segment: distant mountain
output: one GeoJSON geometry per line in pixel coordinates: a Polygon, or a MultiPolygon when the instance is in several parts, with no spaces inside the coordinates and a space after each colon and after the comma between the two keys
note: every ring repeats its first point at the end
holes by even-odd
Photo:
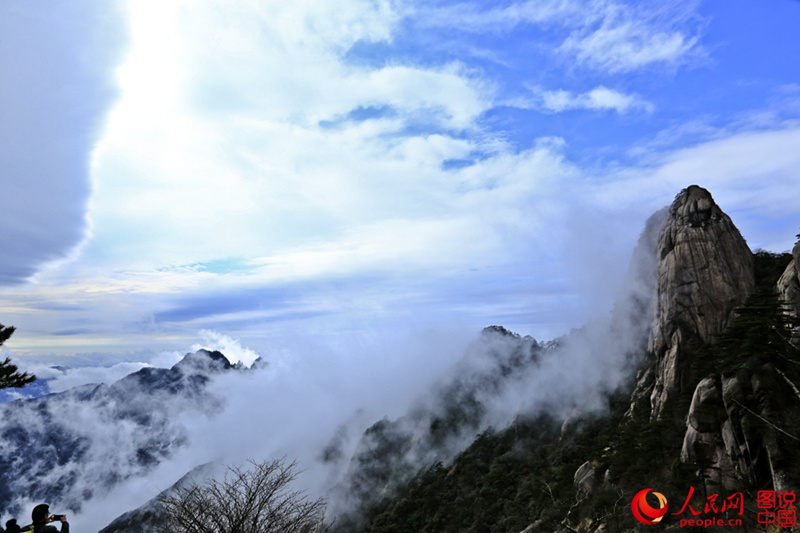
{"type": "Polygon", "coordinates": [[[9,402],[20,399],[32,399],[40,397],[50,393],[48,379],[37,378],[37,380],[21,388],[7,389],[0,389],[0,404],[8,403],[9,402]]]}
{"type": "Polygon", "coordinates": [[[20,514],[17,502],[27,499],[47,502],[55,508],[78,512],[85,500],[110,489],[128,477],[144,475],[186,443],[186,432],[178,419],[180,414],[188,412],[206,413],[219,411],[224,400],[209,394],[207,386],[212,377],[225,373],[246,371],[239,366],[233,366],[221,352],[200,350],[186,356],[171,368],[143,368],[108,386],[104,384],[85,385],[64,392],[27,400],[17,400],[0,406],[0,508],[12,514],[20,514]]]}
{"type": "MultiPolygon", "coordinates": [[[[541,345],[531,337],[522,337],[499,326],[493,326],[485,329],[450,378],[436,387],[428,398],[423,399],[405,416],[395,420],[383,419],[366,430],[353,457],[347,458],[349,465],[342,480],[332,491],[330,513],[338,516],[339,523],[359,523],[357,514],[348,513],[352,509],[367,508],[411,480],[422,466],[450,460],[473,440],[476,434],[482,431],[498,413],[494,412],[493,401],[507,393],[516,384],[521,384],[514,378],[524,376],[526,371],[535,366],[543,354],[553,351],[554,345],[541,345]]],[[[323,458],[331,461],[343,459],[332,444],[323,452],[323,458]]]]}

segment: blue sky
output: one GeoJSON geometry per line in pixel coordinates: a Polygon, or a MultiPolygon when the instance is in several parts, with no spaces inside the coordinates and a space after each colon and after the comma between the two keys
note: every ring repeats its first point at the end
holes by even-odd
{"type": "Polygon", "coordinates": [[[472,332],[493,323],[546,340],[608,311],[645,218],[693,182],[708,188],[754,249],[790,250],[800,225],[800,36],[800,1],[675,1],[667,5],[611,0],[563,0],[480,2],[358,0],[293,2],[10,0],[0,3],[0,228],[0,323],[19,328],[7,347],[15,358],[69,356],[78,361],[119,362],[148,350],[185,351],[195,344],[238,343],[260,353],[293,349],[299,336],[334,345],[397,330],[472,332]]]}

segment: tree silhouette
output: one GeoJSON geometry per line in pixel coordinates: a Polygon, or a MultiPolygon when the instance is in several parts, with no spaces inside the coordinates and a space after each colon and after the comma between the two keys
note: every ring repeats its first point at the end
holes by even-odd
{"type": "Polygon", "coordinates": [[[210,479],[203,483],[180,487],[173,492],[162,495],[160,501],[164,531],[180,533],[319,533],[327,529],[322,525],[322,515],[325,505],[324,499],[309,500],[302,491],[294,491],[289,487],[296,476],[296,463],[287,464],[282,460],[260,462],[250,461],[249,467],[229,467],[222,480],[210,479]]]}
{"type": "MultiPolygon", "coordinates": [[[[17,366],[11,363],[10,358],[6,357],[4,361],[0,362],[0,389],[11,388],[20,388],[36,380],[35,376],[23,372],[19,372],[17,366]]],[[[9,339],[16,329],[12,326],[6,327],[0,323],[0,347],[5,341],[9,339]]]]}

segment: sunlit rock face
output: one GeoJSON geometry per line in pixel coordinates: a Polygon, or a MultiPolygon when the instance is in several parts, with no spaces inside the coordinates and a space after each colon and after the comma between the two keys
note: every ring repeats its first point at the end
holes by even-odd
{"type": "Polygon", "coordinates": [[[647,347],[655,362],[655,371],[643,377],[637,385],[633,398],[649,396],[650,419],[659,419],[666,402],[681,389],[685,381],[689,355],[699,345],[709,342],[730,323],[736,307],[741,306],[754,290],[754,272],[752,254],[744,239],[729,217],[717,205],[708,191],[694,184],[679,193],[672,205],[659,233],[657,247],[657,281],[654,318],[647,347]]]}
{"type": "Polygon", "coordinates": [[[793,258],[780,278],[777,284],[778,291],[783,301],[787,303],[790,311],[800,317],[800,241],[794,247],[792,252],[793,258]]]}
{"type": "MultiPolygon", "coordinates": [[[[755,289],[753,256],[738,230],[705,189],[691,185],[677,196],[660,231],[657,245],[658,277],[655,300],[655,313],[647,347],[654,362],[641,372],[632,396],[629,416],[649,415],[651,421],[661,419],[669,400],[687,389],[691,362],[700,346],[709,343],[730,324],[738,307],[742,306],[755,289]]],[[[763,420],[782,421],[793,396],[790,382],[772,363],[752,362],[746,369],[727,375],[709,374],[696,384],[686,418],[687,428],[680,457],[683,463],[698,465],[710,483],[731,490],[741,490],[744,483],[769,485],[781,490],[788,487],[790,447],[780,441],[779,428],[762,424],[763,420]]],[[[777,292],[795,313],[800,313],[800,244],[794,248],[794,258],[776,285],[777,292]]]]}

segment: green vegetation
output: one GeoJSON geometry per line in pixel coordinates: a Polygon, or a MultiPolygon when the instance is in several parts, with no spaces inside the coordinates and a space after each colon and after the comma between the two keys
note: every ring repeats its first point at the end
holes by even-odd
{"type": "MultiPolygon", "coordinates": [[[[800,353],[790,341],[795,324],[778,299],[773,287],[791,257],[761,252],[755,253],[756,292],[736,314],[729,328],[713,344],[698,348],[680,395],[667,403],[659,421],[632,420],[624,415],[630,404],[630,390],[618,391],[607,396],[607,410],[601,415],[589,415],[564,423],[542,414],[530,419],[519,419],[508,429],[484,432],[449,465],[438,463],[420,471],[416,477],[397,492],[365,510],[365,520],[355,528],[351,521],[334,529],[338,532],[399,533],[518,533],[534,523],[537,531],[552,531],[558,528],[575,531],[588,531],[591,524],[605,523],[608,531],[634,530],[636,524],[630,512],[631,499],[640,489],[654,487],[673,498],[685,498],[691,486],[698,490],[693,505],[700,510],[707,491],[719,492],[704,476],[706,464],[683,464],[679,458],[686,430],[686,417],[696,385],[708,375],[745,375],[748,384],[752,375],[764,372],[765,365],[778,370],[783,380],[776,384],[774,419],[765,422],[751,416],[747,423],[758,433],[770,424],[779,428],[778,443],[795,458],[800,451],[800,441],[792,441],[793,436],[800,436],[800,353]],[[589,483],[593,476],[596,488],[585,493],[575,488],[575,472],[589,460],[589,483]]],[[[763,474],[742,482],[746,501],[755,502],[755,490],[770,488],[771,479],[763,474]]],[[[668,514],[658,526],[647,526],[653,531],[663,531],[676,525],[677,517],[668,514]]],[[[792,485],[799,486],[800,464],[787,467],[792,485]]],[[[747,398],[747,404],[759,405],[759,398],[747,398]]],[[[677,512],[683,502],[671,502],[677,512]]]]}
{"type": "MultiPolygon", "coordinates": [[[[569,516],[576,522],[582,520],[587,501],[577,498],[573,482],[574,473],[588,458],[601,457],[612,433],[609,428],[620,425],[624,411],[623,394],[609,397],[610,415],[585,417],[565,425],[544,413],[532,419],[518,419],[512,426],[500,432],[490,430],[483,433],[448,467],[438,463],[420,473],[397,497],[386,499],[368,512],[368,525],[362,530],[371,533],[466,532],[518,532],[536,521],[553,527],[569,516]]],[[[593,496],[593,507],[597,516],[618,516],[622,520],[628,519],[623,512],[629,500],[622,491],[609,490],[593,496]]]]}
{"type": "MultiPolygon", "coordinates": [[[[543,532],[566,526],[577,531],[593,523],[606,522],[609,531],[628,530],[637,525],[630,512],[630,500],[641,488],[654,487],[667,494],[685,494],[690,486],[702,487],[702,479],[693,468],[677,461],[686,427],[684,420],[673,418],[652,423],[632,424],[625,416],[630,394],[620,391],[608,397],[607,411],[601,415],[588,415],[565,424],[542,413],[533,419],[519,420],[506,430],[483,432],[448,468],[439,463],[423,471],[395,497],[386,499],[367,513],[367,526],[359,529],[340,529],[336,531],[363,531],[367,533],[462,533],[518,533],[536,522],[543,532]],[[598,488],[587,495],[576,490],[574,479],[576,471],[588,461],[598,488]]],[[[666,517],[662,525],[674,523],[675,517],[666,517]]]]}
{"type": "MultiPolygon", "coordinates": [[[[17,366],[11,363],[10,358],[0,361],[0,389],[11,388],[20,388],[35,381],[35,376],[25,373],[19,372],[17,366]]],[[[15,330],[14,326],[6,327],[0,323],[0,347],[11,337],[15,330]]]]}
{"type": "Polygon", "coordinates": [[[714,373],[720,375],[733,375],[740,371],[751,371],[766,363],[774,364],[784,371],[795,360],[795,365],[800,364],[797,347],[791,343],[793,329],[797,324],[797,319],[788,313],[785,305],[780,300],[775,290],[775,283],[791,259],[791,254],[771,254],[767,252],[757,252],[755,256],[756,290],[741,308],[737,309],[736,314],[730,325],[715,342],[703,347],[694,361],[695,365],[694,374],[695,384],[706,375],[714,373]]]}

